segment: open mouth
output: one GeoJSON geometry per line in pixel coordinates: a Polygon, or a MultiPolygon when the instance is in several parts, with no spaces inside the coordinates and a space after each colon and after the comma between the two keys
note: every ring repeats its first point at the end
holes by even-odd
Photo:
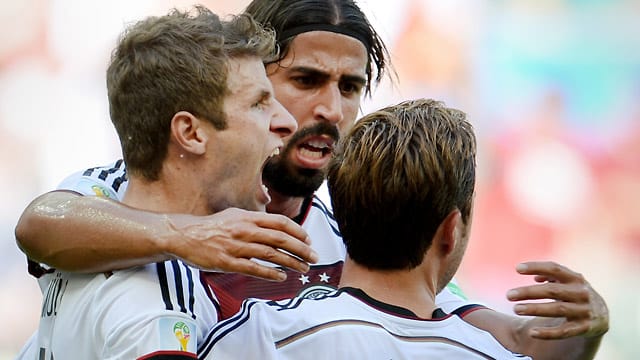
{"type": "Polygon", "coordinates": [[[305,156],[312,158],[322,158],[326,156],[331,154],[333,150],[333,139],[327,138],[320,139],[314,138],[300,144],[299,147],[301,153],[305,156]]]}
{"type": "Polygon", "coordinates": [[[270,202],[271,199],[268,190],[267,186],[264,183],[262,179],[263,178],[262,174],[266,165],[270,159],[280,154],[281,147],[276,147],[263,163],[262,166],[260,173],[260,185],[263,193],[262,195],[266,200],[265,204],[266,203],[270,202]]]}
{"type": "Polygon", "coordinates": [[[296,147],[297,150],[295,155],[301,166],[308,168],[321,168],[328,162],[333,151],[334,143],[334,139],[329,136],[319,135],[321,136],[313,136],[300,141],[296,147]]]}

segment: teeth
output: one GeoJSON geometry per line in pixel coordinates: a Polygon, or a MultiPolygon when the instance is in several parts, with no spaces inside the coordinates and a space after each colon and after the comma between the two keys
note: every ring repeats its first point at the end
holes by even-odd
{"type": "Polygon", "coordinates": [[[263,184],[261,184],[262,187],[265,193],[268,193],[268,188],[263,184]]]}
{"type": "Polygon", "coordinates": [[[313,147],[322,149],[330,147],[326,144],[326,142],[318,140],[313,140],[306,143],[308,144],[308,145],[313,147]]]}
{"type": "Polygon", "coordinates": [[[320,159],[321,158],[324,156],[323,152],[319,151],[312,151],[305,148],[301,148],[300,151],[301,155],[312,158],[320,159]]]}
{"type": "Polygon", "coordinates": [[[269,158],[276,156],[280,154],[280,148],[278,147],[279,148],[275,148],[269,156],[269,158]]]}

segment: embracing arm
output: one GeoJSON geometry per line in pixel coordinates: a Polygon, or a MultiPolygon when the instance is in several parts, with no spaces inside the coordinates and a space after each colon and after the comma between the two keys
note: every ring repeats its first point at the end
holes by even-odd
{"type": "Polygon", "coordinates": [[[237,272],[273,280],[283,280],[283,271],[259,265],[248,259],[255,258],[265,260],[299,271],[306,271],[308,267],[307,261],[315,261],[307,235],[297,224],[283,216],[231,208],[209,216],[198,216],[174,214],[163,214],[133,209],[115,201],[95,196],[84,196],[68,191],[54,191],[37,197],[24,211],[16,227],[15,234],[19,247],[33,260],[45,263],[62,270],[81,272],[99,272],[124,268],[175,258],[179,258],[204,270],[217,270],[237,272]],[[285,250],[300,257],[291,256],[277,249],[285,250]]]}
{"type": "Polygon", "coordinates": [[[508,296],[509,300],[514,301],[541,299],[552,299],[552,302],[542,303],[524,303],[515,305],[515,312],[519,315],[536,317],[521,317],[504,314],[483,308],[465,315],[464,320],[491,333],[506,347],[512,351],[528,355],[536,359],[593,359],[599,347],[602,337],[608,330],[609,316],[607,306],[602,298],[581,275],[553,262],[530,262],[518,265],[517,270],[520,274],[535,275],[535,280],[541,284],[522,287],[509,291],[508,296]]]}

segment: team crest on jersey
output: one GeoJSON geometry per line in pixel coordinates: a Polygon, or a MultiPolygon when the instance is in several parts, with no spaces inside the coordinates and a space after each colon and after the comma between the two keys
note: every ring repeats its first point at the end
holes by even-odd
{"type": "Polygon", "coordinates": [[[307,299],[317,299],[322,297],[327,294],[335,291],[337,289],[334,287],[329,285],[319,284],[314,284],[314,285],[301,289],[297,295],[297,297],[301,297],[307,299]]]}
{"type": "Polygon", "coordinates": [[[161,344],[162,349],[169,350],[175,350],[196,353],[197,349],[196,344],[196,333],[197,329],[195,323],[183,319],[171,318],[161,318],[159,327],[161,344]]]}

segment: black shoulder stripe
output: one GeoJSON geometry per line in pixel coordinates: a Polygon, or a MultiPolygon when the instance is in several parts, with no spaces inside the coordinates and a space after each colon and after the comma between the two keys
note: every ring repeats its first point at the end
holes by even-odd
{"type": "Polygon", "coordinates": [[[112,188],[117,192],[122,184],[127,181],[128,181],[126,170],[124,170],[123,174],[120,176],[115,178],[112,183],[112,188]]]}
{"type": "Polygon", "coordinates": [[[256,304],[256,300],[245,300],[242,305],[241,310],[234,316],[219,323],[208,333],[198,350],[198,358],[202,359],[206,357],[217,342],[227,334],[243,324],[249,319],[251,308],[256,304]]]}
{"type": "Polygon", "coordinates": [[[96,168],[88,168],[90,169],[86,169],[83,173],[83,176],[91,176],[91,175],[96,168]]]}
{"type": "Polygon", "coordinates": [[[170,260],[172,261],[158,263],[156,264],[160,287],[163,300],[167,310],[177,310],[190,316],[196,320],[196,315],[194,311],[195,300],[193,276],[191,270],[186,264],[182,263],[183,269],[181,268],[178,260],[170,260]],[[175,289],[175,297],[176,305],[172,303],[172,289],[175,289]],[[172,265],[169,271],[173,274],[168,276],[168,268],[169,262],[172,265]],[[185,286],[187,291],[185,295],[185,286]],[[185,273],[183,277],[183,270],[185,273]]]}
{"type": "Polygon", "coordinates": [[[85,170],[82,175],[86,177],[91,177],[96,171],[100,171],[97,177],[101,180],[106,181],[109,175],[113,174],[121,170],[122,174],[114,178],[111,184],[112,188],[117,192],[122,184],[128,180],[126,168],[123,160],[119,159],[114,163],[112,167],[107,168],[103,166],[90,168],[85,170]]]}
{"type": "Polygon", "coordinates": [[[476,310],[483,309],[488,309],[487,307],[482,305],[476,304],[469,304],[456,309],[453,311],[451,313],[460,317],[461,318],[463,318],[468,314],[476,310]]]}
{"type": "Polygon", "coordinates": [[[177,300],[181,312],[186,313],[185,303],[184,298],[184,293],[182,281],[181,271],[178,264],[177,260],[172,260],[171,263],[173,269],[177,300]]]}
{"type": "Polygon", "coordinates": [[[321,199],[316,195],[314,195],[314,199],[313,203],[317,205],[316,207],[320,208],[331,220],[335,221],[335,218],[332,212],[332,211],[329,210],[321,199]]]}
{"type": "Polygon", "coordinates": [[[164,262],[160,262],[155,264],[156,265],[162,297],[165,304],[165,308],[168,310],[173,310],[173,306],[171,300],[168,286],[167,277],[165,266],[164,262]]]}
{"type": "Polygon", "coordinates": [[[182,265],[184,268],[186,272],[188,280],[188,308],[192,318],[196,320],[196,315],[194,311],[195,300],[194,291],[194,283],[192,273],[190,269],[186,264],[182,263],[182,265]]]}
{"type": "Polygon", "coordinates": [[[315,201],[312,204],[312,206],[320,210],[325,216],[328,220],[332,220],[327,222],[331,228],[331,229],[337,236],[341,237],[341,234],[339,230],[335,224],[335,220],[332,213],[322,204],[315,201]]]}

